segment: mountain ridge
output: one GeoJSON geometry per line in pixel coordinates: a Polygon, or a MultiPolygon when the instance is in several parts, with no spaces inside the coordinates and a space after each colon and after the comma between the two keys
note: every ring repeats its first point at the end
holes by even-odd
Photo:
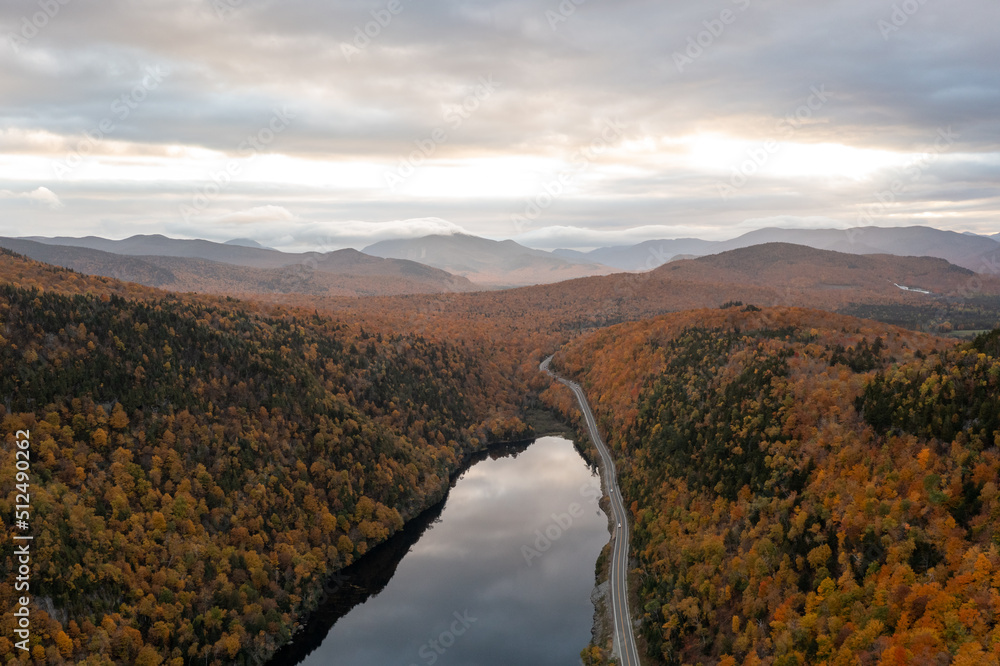
{"type": "MultiPolygon", "coordinates": [[[[251,297],[257,295],[295,293],[334,296],[368,296],[413,293],[444,293],[454,291],[471,291],[477,287],[466,279],[429,266],[405,260],[384,259],[370,256],[353,249],[338,250],[324,254],[312,253],[302,255],[299,261],[266,268],[249,266],[195,257],[119,254],[91,248],[41,243],[24,239],[0,238],[1,246],[37,260],[88,274],[114,278],[172,291],[222,294],[251,297]]],[[[296,256],[278,252],[287,259],[296,256]]]]}
{"type": "Polygon", "coordinates": [[[587,252],[560,249],[553,252],[560,256],[572,255],[579,259],[598,261],[622,270],[648,270],[668,261],[676,255],[689,254],[706,255],[771,242],[784,242],[852,254],[892,254],[898,256],[928,256],[945,259],[952,263],[980,272],[995,273],[1000,271],[1000,244],[993,246],[985,245],[983,239],[1000,240],[1000,234],[991,237],[971,235],[921,226],[904,227],[858,227],[850,229],[788,229],[777,227],[767,227],[748,232],[736,238],[723,241],[709,241],[688,238],[651,240],[633,245],[603,247],[587,252]]]}
{"type": "Polygon", "coordinates": [[[547,284],[582,277],[611,274],[615,269],[595,263],[560,257],[545,251],[526,247],[512,240],[496,241],[466,234],[431,235],[415,239],[400,239],[383,241],[364,247],[363,252],[374,256],[419,261],[467,278],[476,283],[492,287],[513,287],[534,284],[547,284]]]}

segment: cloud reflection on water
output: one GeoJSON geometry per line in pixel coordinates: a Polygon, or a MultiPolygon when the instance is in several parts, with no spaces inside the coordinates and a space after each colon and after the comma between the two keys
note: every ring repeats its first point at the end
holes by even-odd
{"type": "Polygon", "coordinates": [[[429,664],[452,665],[503,666],[514,663],[578,664],[578,655],[589,639],[593,609],[589,600],[596,558],[608,538],[606,518],[597,511],[596,492],[582,493],[580,488],[596,486],[597,479],[567,439],[543,437],[517,456],[479,462],[457,481],[439,518],[404,557],[387,587],[334,624],[322,645],[302,663],[311,666],[334,664],[349,666],[429,664]],[[520,550],[553,523],[553,514],[565,514],[574,503],[583,509],[552,545],[528,566],[520,550]],[[459,636],[446,635],[456,627],[456,615],[466,612],[476,620],[459,636]],[[447,648],[427,643],[440,637],[451,646],[447,648]]]}

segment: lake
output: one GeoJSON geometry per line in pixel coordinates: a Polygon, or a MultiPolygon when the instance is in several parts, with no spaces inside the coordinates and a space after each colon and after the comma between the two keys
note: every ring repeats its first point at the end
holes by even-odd
{"type": "Polygon", "coordinates": [[[363,558],[332,583],[333,591],[292,646],[278,654],[272,663],[317,666],[508,666],[512,664],[580,664],[579,653],[589,642],[593,616],[592,594],[596,559],[609,538],[606,515],[599,509],[600,480],[568,440],[545,436],[526,446],[494,449],[457,478],[445,501],[409,523],[403,531],[363,558]]]}

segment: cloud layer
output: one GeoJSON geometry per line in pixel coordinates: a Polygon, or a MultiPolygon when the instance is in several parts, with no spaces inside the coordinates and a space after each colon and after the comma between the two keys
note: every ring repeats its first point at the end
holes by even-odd
{"type": "Polygon", "coordinates": [[[1000,43],[994,38],[1000,7],[992,0],[957,2],[838,0],[817,5],[775,0],[529,2],[525,0],[413,2],[291,0],[109,0],[105,2],[17,0],[0,5],[0,197],[6,235],[27,226],[56,234],[188,230],[221,239],[247,225],[274,230],[261,240],[299,237],[304,229],[352,229],[358,219],[371,225],[337,238],[379,237],[393,220],[440,219],[452,226],[488,236],[575,241],[640,238],[646,231],[667,235],[735,235],[753,220],[783,218],[795,224],[922,223],[963,230],[996,232],[1000,167],[1000,43]]]}

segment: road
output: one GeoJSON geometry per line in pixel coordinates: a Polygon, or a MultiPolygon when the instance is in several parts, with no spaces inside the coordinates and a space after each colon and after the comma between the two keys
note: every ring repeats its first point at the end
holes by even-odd
{"type": "Polygon", "coordinates": [[[576,396],[587,424],[590,435],[601,457],[605,486],[609,494],[613,522],[612,545],[609,580],[610,588],[611,610],[614,619],[615,649],[622,666],[640,666],[639,658],[628,603],[628,583],[629,523],[618,485],[614,461],[598,430],[595,420],[582,388],[574,382],[561,378],[549,369],[551,356],[540,364],[540,369],[571,389],[576,396]]]}

